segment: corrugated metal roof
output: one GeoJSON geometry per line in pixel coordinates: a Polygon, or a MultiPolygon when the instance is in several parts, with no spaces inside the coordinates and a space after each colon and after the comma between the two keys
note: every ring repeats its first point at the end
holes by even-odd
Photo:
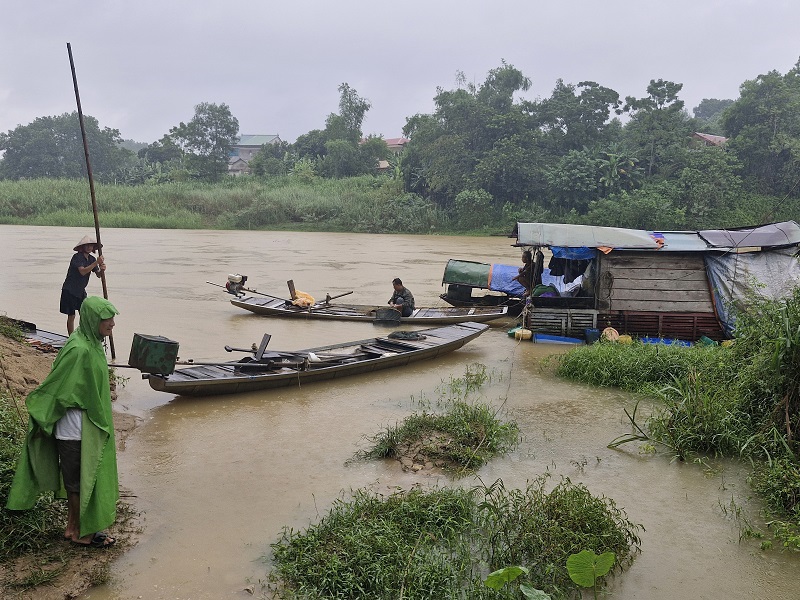
{"type": "Polygon", "coordinates": [[[517,223],[517,241],[518,245],[539,246],[582,247],[596,248],[601,247],[622,248],[657,249],[659,245],[648,231],[618,228],[564,224],[532,223],[517,223]]]}
{"type": "Polygon", "coordinates": [[[530,246],[587,247],[591,248],[606,247],[617,249],[658,250],[662,252],[700,252],[712,250],[724,251],[747,247],[769,248],[800,245],[800,226],[794,220],[755,227],[693,231],[648,232],[643,230],[577,225],[534,223],[517,223],[517,245],[530,246]],[[663,239],[663,247],[656,242],[656,238],[663,239]]]}
{"type": "Polygon", "coordinates": [[[682,252],[693,251],[705,251],[709,248],[707,243],[698,236],[696,232],[663,232],[662,234],[664,241],[664,245],[661,251],[678,251],[682,252]]]}
{"type": "Polygon", "coordinates": [[[800,244],[800,226],[794,221],[785,221],[787,222],[776,223],[755,227],[746,228],[705,230],[699,231],[698,235],[708,242],[710,246],[735,248],[748,247],[774,247],[795,245],[800,244]]]}
{"type": "Polygon", "coordinates": [[[241,135],[239,142],[236,146],[242,147],[245,146],[252,146],[259,147],[265,144],[270,144],[280,140],[279,135],[241,135]]]}
{"type": "Polygon", "coordinates": [[[702,133],[698,132],[694,132],[694,136],[705,141],[710,144],[717,146],[721,146],[725,144],[728,140],[726,137],[717,135],[702,133]]]}

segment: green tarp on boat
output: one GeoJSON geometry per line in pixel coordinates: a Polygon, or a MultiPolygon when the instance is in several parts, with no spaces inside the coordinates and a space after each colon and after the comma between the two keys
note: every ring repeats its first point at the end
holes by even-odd
{"type": "Polygon", "coordinates": [[[489,288],[491,265],[477,262],[449,259],[445,269],[442,282],[444,284],[454,284],[487,289],[489,288]]]}

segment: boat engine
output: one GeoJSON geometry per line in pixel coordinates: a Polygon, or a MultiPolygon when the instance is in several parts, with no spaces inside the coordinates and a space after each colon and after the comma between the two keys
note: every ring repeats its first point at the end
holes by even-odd
{"type": "Polygon", "coordinates": [[[245,285],[248,278],[246,275],[236,274],[229,274],[225,286],[226,290],[231,294],[237,296],[243,293],[242,291],[245,285]]]}

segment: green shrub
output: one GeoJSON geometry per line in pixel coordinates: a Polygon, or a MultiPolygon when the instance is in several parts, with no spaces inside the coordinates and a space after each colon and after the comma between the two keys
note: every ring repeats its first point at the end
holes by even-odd
{"type": "Polygon", "coordinates": [[[445,489],[401,491],[386,497],[358,489],[347,500],[339,499],[322,519],[302,532],[284,529],[278,541],[271,545],[274,569],[269,578],[277,586],[276,595],[283,598],[340,598],[476,600],[498,596],[482,582],[488,573],[509,564],[530,564],[530,583],[557,598],[573,597],[579,588],[571,581],[566,565],[569,555],[587,548],[617,554],[620,570],[629,564],[639,549],[638,525],[632,524],[611,500],[592,496],[586,488],[563,479],[550,493],[545,491],[546,476],[541,476],[524,490],[508,490],[500,483],[471,490],[445,489]]]}
{"type": "Polygon", "coordinates": [[[54,501],[52,493],[42,495],[32,510],[20,511],[11,511],[4,509],[17,463],[25,437],[27,426],[27,412],[17,407],[13,399],[5,394],[0,394],[0,508],[0,560],[6,559],[25,553],[41,551],[44,540],[58,540],[63,533],[66,526],[66,503],[54,501]]]}

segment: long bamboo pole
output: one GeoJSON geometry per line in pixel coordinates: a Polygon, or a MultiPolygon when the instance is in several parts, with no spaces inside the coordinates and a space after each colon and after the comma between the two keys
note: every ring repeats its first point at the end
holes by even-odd
{"type": "MultiPolygon", "coordinates": [[[[70,43],[67,43],[67,47],[75,93],[86,164],[91,197],[98,252],[99,257],[103,255],[100,233],[97,205],[87,138],[81,104],[74,62],[70,43]]],[[[108,300],[108,293],[105,275],[105,271],[101,270],[100,273],[104,298],[108,300]]],[[[108,335],[112,359],[116,359],[113,335],[108,335]]]]}

